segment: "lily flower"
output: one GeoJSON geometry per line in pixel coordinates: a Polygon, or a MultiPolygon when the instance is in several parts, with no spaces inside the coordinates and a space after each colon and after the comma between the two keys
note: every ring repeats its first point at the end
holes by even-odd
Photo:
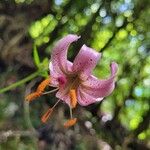
{"type": "Polygon", "coordinates": [[[72,109],[74,109],[77,105],[77,103],[82,106],[86,106],[97,102],[102,100],[105,97],[111,94],[115,87],[115,77],[118,69],[118,65],[114,62],[112,62],[110,66],[111,70],[111,76],[106,79],[99,79],[96,77],[92,75],[92,70],[95,68],[101,57],[101,53],[100,53],[89,47],[85,45],[82,46],[79,52],[72,63],[67,58],[68,49],[71,43],[75,42],[76,41],[81,37],[79,36],[70,34],[58,41],[52,51],[51,57],[51,61],[49,65],[50,73],[50,77],[41,83],[37,89],[37,91],[28,95],[26,98],[26,100],[30,101],[42,95],[43,94],[51,93],[52,92],[57,91],[56,96],[59,99],[53,107],[51,108],[43,115],[42,120],[44,122],[46,122],[49,116],[51,115],[52,111],[57,104],[61,101],[65,102],[69,106],[71,119],[67,121],[64,125],[65,127],[69,127],[75,124],[77,120],[77,119],[72,117],[72,109]],[[48,85],[57,88],[52,91],[48,92],[43,92],[45,88],[48,85]]]}

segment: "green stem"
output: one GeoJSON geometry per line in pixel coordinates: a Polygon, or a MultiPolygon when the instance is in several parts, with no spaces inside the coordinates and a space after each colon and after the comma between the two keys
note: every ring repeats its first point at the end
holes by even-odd
{"type": "Polygon", "coordinates": [[[20,86],[25,83],[31,80],[37,76],[39,75],[39,71],[37,71],[32,74],[19,81],[8,86],[4,88],[0,89],[0,94],[10,90],[17,87],[18,86],[20,86]]]}

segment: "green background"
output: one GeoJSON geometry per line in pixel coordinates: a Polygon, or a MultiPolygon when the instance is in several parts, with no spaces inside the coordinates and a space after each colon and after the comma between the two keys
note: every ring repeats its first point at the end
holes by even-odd
{"type": "Polygon", "coordinates": [[[72,150],[90,150],[103,149],[106,147],[118,150],[124,149],[143,150],[150,148],[150,126],[149,122],[150,118],[150,40],[150,0],[69,0],[1,0],[0,3],[0,91],[0,150],[34,150],[38,149],[43,150],[67,149],[72,150]],[[85,107],[78,106],[73,113],[78,118],[78,122],[73,128],[67,129],[63,129],[63,123],[69,116],[69,110],[66,104],[62,103],[56,108],[51,118],[47,124],[42,124],[40,120],[41,115],[51,106],[55,103],[56,99],[54,94],[41,97],[29,105],[24,100],[25,95],[35,90],[37,86],[44,78],[48,76],[48,65],[52,48],[57,40],[70,33],[73,34],[81,35],[81,39],[70,47],[68,58],[72,61],[84,43],[89,46],[104,54],[102,58],[93,72],[93,74],[100,78],[105,78],[109,76],[110,72],[109,66],[112,61],[116,61],[119,66],[115,91],[109,96],[105,98],[102,102],[85,107]]]}

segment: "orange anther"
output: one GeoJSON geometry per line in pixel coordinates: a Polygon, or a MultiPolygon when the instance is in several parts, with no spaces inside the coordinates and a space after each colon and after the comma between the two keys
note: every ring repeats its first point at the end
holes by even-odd
{"type": "Polygon", "coordinates": [[[72,118],[74,119],[71,119],[64,123],[64,127],[67,128],[72,126],[77,122],[77,118],[72,118]]]}
{"type": "Polygon", "coordinates": [[[49,77],[48,79],[46,79],[40,83],[36,91],[41,93],[45,90],[46,86],[50,84],[51,81],[49,77]]]}
{"type": "Polygon", "coordinates": [[[37,92],[33,92],[35,93],[32,93],[26,96],[25,99],[26,100],[30,102],[31,101],[35,99],[36,98],[41,96],[41,93],[37,92]]]}
{"type": "Polygon", "coordinates": [[[75,89],[71,89],[69,93],[70,95],[70,104],[72,108],[75,108],[77,104],[77,98],[75,89]]]}
{"type": "Polygon", "coordinates": [[[53,110],[52,108],[49,108],[47,112],[41,117],[41,121],[44,123],[46,123],[48,119],[51,115],[53,110]]]}

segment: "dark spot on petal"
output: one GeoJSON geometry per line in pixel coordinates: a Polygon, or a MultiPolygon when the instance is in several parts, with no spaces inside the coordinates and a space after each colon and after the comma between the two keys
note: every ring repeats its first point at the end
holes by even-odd
{"type": "Polygon", "coordinates": [[[92,59],[89,60],[92,61],[92,59]]]}

